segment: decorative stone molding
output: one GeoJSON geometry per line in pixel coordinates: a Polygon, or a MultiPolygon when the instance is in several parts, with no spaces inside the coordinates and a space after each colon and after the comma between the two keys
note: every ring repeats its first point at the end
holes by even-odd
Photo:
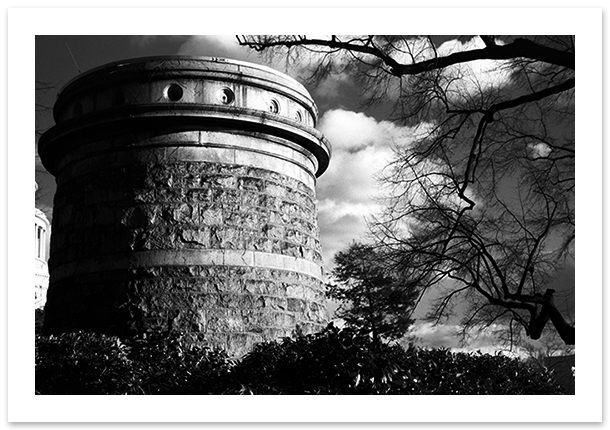
{"type": "Polygon", "coordinates": [[[326,323],[314,180],[326,170],[330,157],[330,145],[314,127],[318,112],[309,94],[298,82],[269,68],[231,60],[191,57],[155,57],[116,62],[81,74],[62,89],[54,108],[55,125],[40,138],[39,151],[43,164],[57,179],[51,247],[50,282],[44,329],[48,334],[84,328],[123,336],[154,329],[180,329],[194,341],[222,346],[236,356],[244,353],[256,342],[289,335],[296,329],[309,333],[326,323]]]}

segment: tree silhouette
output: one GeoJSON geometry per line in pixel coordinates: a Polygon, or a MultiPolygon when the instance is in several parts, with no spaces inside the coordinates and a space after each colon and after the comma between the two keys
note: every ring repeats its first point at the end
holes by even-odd
{"type": "Polygon", "coordinates": [[[401,125],[418,126],[418,133],[413,144],[396,144],[394,160],[382,177],[389,197],[384,213],[375,220],[372,230],[396,267],[421,286],[422,293],[434,290],[438,298],[428,318],[439,321],[457,312],[466,330],[502,322],[510,339],[524,328],[528,337],[538,340],[549,319],[565,343],[575,344],[575,327],[567,322],[555,301],[554,272],[573,256],[575,234],[574,209],[574,168],[575,146],[574,127],[575,49],[573,36],[464,36],[452,41],[432,36],[331,36],[319,40],[301,36],[238,36],[239,43],[271,56],[284,55],[288,64],[307,65],[310,84],[320,83],[331,74],[342,74],[356,81],[365,107],[391,106],[389,117],[401,125]]]}
{"type": "Polygon", "coordinates": [[[329,284],[327,294],[329,298],[339,301],[341,305],[337,312],[337,316],[344,319],[348,325],[362,329],[371,334],[375,340],[379,340],[383,337],[394,339],[402,337],[414,321],[409,318],[418,294],[415,284],[406,280],[385,263],[384,254],[372,246],[359,243],[353,243],[345,250],[337,253],[334,258],[335,264],[332,274],[335,282],[329,284]]]}

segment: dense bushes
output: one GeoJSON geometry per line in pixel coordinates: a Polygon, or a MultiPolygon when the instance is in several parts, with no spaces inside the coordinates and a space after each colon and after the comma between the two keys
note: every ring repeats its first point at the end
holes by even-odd
{"type": "Polygon", "coordinates": [[[373,341],[368,335],[363,335],[350,328],[340,330],[330,324],[325,330],[316,334],[300,336],[295,339],[284,339],[281,343],[275,342],[259,344],[237,364],[234,371],[238,380],[247,382],[245,389],[255,394],[379,394],[386,393],[402,383],[401,377],[403,373],[398,359],[401,348],[397,346],[388,346],[382,343],[373,341]]]}
{"type": "Polygon", "coordinates": [[[452,353],[447,350],[427,350],[411,347],[406,350],[397,345],[392,346],[374,341],[368,336],[351,329],[340,330],[331,325],[319,333],[255,345],[253,351],[238,361],[231,360],[224,352],[203,347],[185,348],[179,334],[153,335],[130,341],[122,341],[115,337],[80,332],[54,337],[36,336],[36,389],[38,394],[561,394],[561,389],[546,371],[514,359],[499,355],[452,353]]]}
{"type": "Polygon", "coordinates": [[[183,349],[179,334],[171,333],[166,335],[156,334],[146,336],[128,341],[122,341],[118,338],[92,333],[79,332],[65,334],[58,337],[36,336],[36,392],[40,394],[192,394],[215,394],[224,388],[215,386],[216,381],[221,381],[233,363],[224,352],[203,347],[183,349]]]}
{"type": "Polygon", "coordinates": [[[400,389],[401,394],[492,394],[496,395],[507,394],[513,395],[522,394],[562,394],[562,389],[546,370],[532,364],[526,363],[516,358],[512,358],[501,355],[493,355],[478,353],[452,353],[446,349],[427,350],[423,349],[410,348],[404,355],[404,363],[407,367],[407,382],[400,389]]]}
{"type": "Polygon", "coordinates": [[[286,339],[281,343],[274,342],[257,345],[254,350],[238,363],[234,370],[235,375],[247,391],[256,394],[561,394],[561,389],[548,372],[519,360],[501,355],[453,353],[445,349],[428,350],[412,347],[406,350],[397,345],[389,345],[373,341],[369,336],[363,335],[352,329],[339,330],[331,325],[319,333],[292,339],[286,339]]]}

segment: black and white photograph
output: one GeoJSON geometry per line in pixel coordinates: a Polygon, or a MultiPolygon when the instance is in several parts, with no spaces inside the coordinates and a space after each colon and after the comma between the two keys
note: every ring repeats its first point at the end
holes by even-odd
{"type": "MultiPolygon", "coordinates": [[[[601,421],[601,96],[590,89],[601,84],[601,72],[576,70],[577,48],[601,57],[601,40],[584,44],[586,30],[601,38],[601,10],[548,10],[551,17],[580,16],[579,25],[547,25],[499,26],[500,35],[486,35],[493,27],[484,24],[480,35],[448,35],[456,30],[480,32],[477,26],[399,25],[360,26],[369,35],[350,34],[357,25],[311,26],[312,35],[287,33],[286,19],[310,20],[324,9],[270,9],[281,28],[234,24],[193,30],[196,15],[214,21],[229,14],[248,15],[241,9],[143,9],[144,24],[130,31],[120,14],[114,29],[102,30],[111,9],[66,10],[67,27],[26,29],[31,69],[25,81],[33,96],[21,101],[9,50],[9,197],[17,181],[24,214],[34,199],[34,316],[25,279],[13,293],[11,253],[31,250],[26,234],[14,249],[10,232],[28,224],[23,214],[17,221],[9,198],[9,350],[19,324],[26,350],[17,361],[28,382],[15,389],[14,399],[27,397],[40,406],[37,421],[150,422],[446,422],[601,421]],[[191,409],[179,418],[152,406],[164,401],[182,405],[213,402],[207,413],[191,409]],[[13,103],[29,108],[27,128],[13,133],[13,103]],[[191,10],[184,26],[153,30],[165,12],[168,23],[191,10]],[[82,408],[69,419],[57,406],[68,395],[82,408]],[[108,417],[99,409],[89,412],[91,398],[119,406],[108,417]],[[317,413],[289,412],[310,401],[317,413]],[[150,416],[126,405],[148,403],[150,416]],[[579,366],[576,359],[576,313],[579,317],[579,366]],[[589,148],[576,159],[576,139],[589,148]],[[231,415],[238,404],[255,412],[231,415]],[[35,129],[35,145],[27,144],[26,132],[35,129]]],[[[332,11],[333,15],[354,21],[384,9],[332,11]]],[[[479,10],[483,18],[520,17],[517,10],[479,10]]],[[[14,400],[13,421],[24,421],[23,405],[14,400]]],[[[39,21],[43,12],[59,17],[59,9],[31,10],[39,21]]],[[[9,351],[9,376],[18,354],[9,351]]],[[[22,10],[11,15],[21,22],[29,15],[22,10]]],[[[251,9],[252,16],[261,17],[265,9],[251,9]]],[[[442,11],[443,18],[466,13],[442,11]]]]}

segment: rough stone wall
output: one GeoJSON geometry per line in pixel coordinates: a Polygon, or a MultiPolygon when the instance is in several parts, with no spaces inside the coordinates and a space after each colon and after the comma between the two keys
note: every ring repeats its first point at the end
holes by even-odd
{"type": "Polygon", "coordinates": [[[314,179],[328,165],[329,150],[321,135],[300,117],[295,119],[265,110],[270,93],[288,112],[314,112],[315,105],[295,82],[277,83],[278,73],[254,68],[245,76],[245,65],[201,59],[162,61],[168,68],[141,77],[150,61],[111,65],[77,80],[61,93],[54,114],[59,123],[41,138],[39,149],[42,161],[57,180],[51,241],[50,284],[45,311],[44,331],[54,333],[83,329],[126,336],[151,330],[181,330],[194,342],[223,346],[234,356],[247,352],[254,343],[291,335],[296,329],[306,333],[322,328],[326,320],[314,179]],[[138,94],[116,106],[109,106],[107,99],[115,90],[115,79],[123,94],[138,94]],[[213,96],[224,83],[214,83],[220,74],[234,90],[231,101],[213,96]],[[172,97],[168,90],[180,86],[179,97],[172,97]]]}
{"type": "Polygon", "coordinates": [[[225,346],[235,355],[245,352],[256,342],[290,335],[297,328],[307,333],[319,329],[326,321],[323,288],[318,267],[322,265],[316,218],[317,211],[313,189],[297,179],[258,167],[194,161],[157,162],[136,164],[131,153],[129,165],[117,165],[98,158],[92,171],[76,167],[59,176],[55,200],[52,251],[56,278],[48,298],[59,305],[48,307],[47,324],[60,326],[62,331],[84,328],[126,334],[154,329],[177,329],[191,334],[194,340],[225,346]]]}

